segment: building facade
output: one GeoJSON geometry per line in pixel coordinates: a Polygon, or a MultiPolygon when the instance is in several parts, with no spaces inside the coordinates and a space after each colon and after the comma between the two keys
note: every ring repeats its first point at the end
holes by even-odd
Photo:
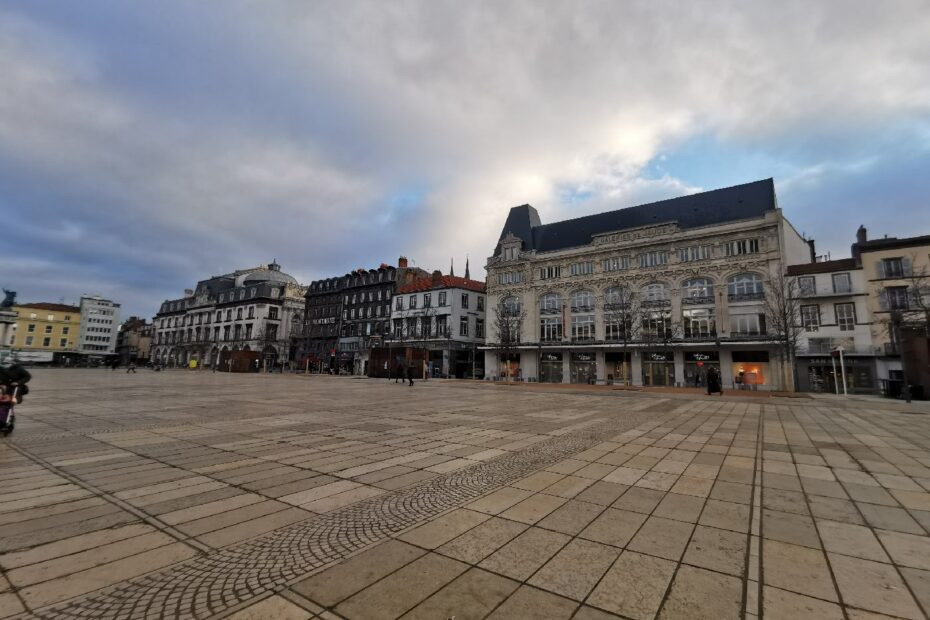
{"type": "Polygon", "coordinates": [[[398,366],[409,356],[407,349],[417,350],[416,360],[426,362],[428,372],[435,376],[463,378],[483,377],[484,355],[478,353],[478,346],[484,343],[486,335],[486,288],[484,283],[466,277],[444,276],[437,270],[431,276],[419,279],[398,288],[391,311],[391,329],[387,344],[387,354],[382,350],[377,368],[372,368],[369,376],[383,376],[391,372],[391,368],[385,368],[385,364],[398,366]]]}
{"type": "Polygon", "coordinates": [[[80,333],[78,343],[78,352],[86,356],[90,359],[107,357],[115,354],[120,318],[120,304],[99,296],[83,296],[80,301],[80,333]]]}
{"type": "Polygon", "coordinates": [[[917,393],[915,396],[930,397],[930,288],[930,236],[868,240],[865,228],[860,227],[852,249],[854,257],[861,263],[868,292],[867,301],[872,318],[871,329],[873,342],[881,349],[877,361],[877,375],[883,394],[898,397],[906,377],[917,393]],[[896,316],[899,324],[896,330],[893,321],[896,316]]]}
{"type": "Polygon", "coordinates": [[[188,366],[194,360],[199,367],[215,367],[225,371],[236,353],[252,353],[252,370],[277,366],[291,359],[294,346],[292,339],[293,325],[302,325],[306,287],[301,286],[294,277],[281,271],[281,266],[273,262],[254,268],[241,270],[197,282],[196,288],[186,290],[184,297],[163,302],[153,321],[154,333],[152,361],[167,366],[188,366]]]}
{"type": "Polygon", "coordinates": [[[843,393],[844,387],[848,393],[874,394],[879,392],[876,363],[882,349],[874,343],[872,317],[869,305],[869,283],[858,259],[849,258],[789,266],[788,275],[796,281],[794,289],[798,296],[798,319],[801,329],[796,360],[799,391],[843,393]],[[838,358],[841,349],[843,354],[842,361],[838,358]]]}
{"type": "Polygon", "coordinates": [[[813,245],[796,232],[778,207],[772,179],[544,225],[529,204],[511,209],[492,257],[487,261],[488,333],[485,355],[486,377],[517,376],[522,379],[564,383],[625,382],[635,385],[704,385],[709,367],[719,369],[725,388],[786,389],[792,376],[766,325],[766,291],[788,265],[813,262],[813,245]],[[502,341],[501,332],[508,316],[519,316],[515,337],[502,341]]]}
{"type": "Polygon", "coordinates": [[[69,357],[77,352],[81,326],[81,309],[76,306],[41,302],[13,306],[12,311],[16,313],[16,321],[8,331],[7,342],[2,344],[10,347],[19,359],[29,362],[45,363],[59,360],[63,357],[69,357]]]}
{"type": "Polygon", "coordinates": [[[128,319],[120,326],[117,341],[117,355],[122,363],[147,364],[150,360],[152,339],[154,330],[152,323],[134,316],[128,319]]]}
{"type": "Polygon", "coordinates": [[[308,289],[305,303],[307,343],[305,347],[309,360],[318,368],[347,374],[368,375],[371,348],[381,346],[390,330],[391,303],[398,286],[427,275],[424,269],[409,267],[407,257],[399,257],[397,268],[383,263],[376,269],[358,269],[343,276],[313,282],[308,289]]]}

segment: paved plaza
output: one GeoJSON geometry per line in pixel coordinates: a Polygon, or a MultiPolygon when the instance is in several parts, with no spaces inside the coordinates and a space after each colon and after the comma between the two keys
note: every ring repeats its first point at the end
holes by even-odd
{"type": "Polygon", "coordinates": [[[715,619],[737,618],[853,620],[921,619],[930,611],[930,415],[896,401],[665,394],[434,381],[408,386],[382,380],[176,371],[129,374],[102,370],[36,371],[29,400],[20,407],[16,433],[0,442],[3,493],[0,497],[0,618],[438,619],[715,619]]]}

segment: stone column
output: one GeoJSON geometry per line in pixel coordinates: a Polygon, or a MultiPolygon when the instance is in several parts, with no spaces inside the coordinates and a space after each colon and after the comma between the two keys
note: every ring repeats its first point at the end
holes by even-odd
{"type": "Polygon", "coordinates": [[[633,386],[643,386],[642,365],[643,354],[642,350],[633,350],[631,357],[631,382],[633,386]]]}
{"type": "Polygon", "coordinates": [[[602,349],[595,352],[596,368],[596,375],[598,383],[606,383],[606,372],[605,353],[602,349]]]}
{"type": "Polygon", "coordinates": [[[685,386],[684,371],[684,355],[682,350],[673,350],[674,368],[674,379],[676,386],[685,386]]]}

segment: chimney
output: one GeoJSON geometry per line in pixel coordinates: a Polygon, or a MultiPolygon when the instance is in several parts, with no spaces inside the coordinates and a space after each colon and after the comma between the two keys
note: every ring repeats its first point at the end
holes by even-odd
{"type": "Polygon", "coordinates": [[[408,264],[408,262],[407,257],[404,256],[400,256],[398,260],[398,268],[405,269],[407,268],[408,264]]]}
{"type": "Polygon", "coordinates": [[[810,257],[810,262],[815,263],[817,257],[815,247],[815,240],[810,238],[807,242],[809,247],[810,257]]]}
{"type": "Polygon", "coordinates": [[[432,272],[432,281],[433,285],[440,285],[442,281],[442,276],[441,271],[437,270],[436,270],[432,272]]]}
{"type": "Polygon", "coordinates": [[[867,240],[867,229],[861,224],[857,231],[856,235],[856,239],[858,244],[864,244],[867,240]]]}
{"type": "Polygon", "coordinates": [[[195,292],[191,289],[185,289],[184,292],[185,297],[192,297],[194,293],[195,292]]]}

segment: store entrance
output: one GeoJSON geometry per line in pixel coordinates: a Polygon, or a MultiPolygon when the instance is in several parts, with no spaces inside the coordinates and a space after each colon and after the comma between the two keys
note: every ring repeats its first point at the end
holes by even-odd
{"type": "Polygon", "coordinates": [[[674,385],[674,358],[672,352],[668,351],[666,352],[643,352],[643,359],[642,367],[643,375],[643,385],[648,386],[669,386],[674,385]]]}

